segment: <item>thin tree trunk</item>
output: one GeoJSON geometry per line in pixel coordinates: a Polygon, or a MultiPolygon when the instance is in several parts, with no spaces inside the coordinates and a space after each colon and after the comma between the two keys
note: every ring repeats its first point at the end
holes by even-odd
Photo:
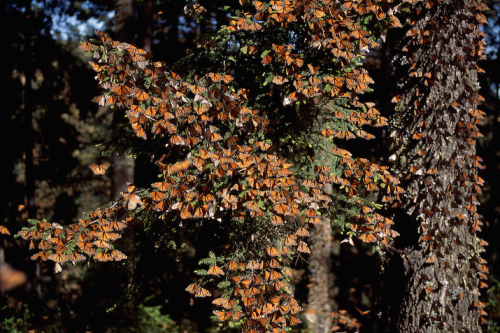
{"type": "Polygon", "coordinates": [[[311,252],[309,260],[310,284],[308,298],[308,307],[305,314],[310,332],[315,333],[327,333],[331,332],[332,326],[332,321],[330,301],[329,297],[331,270],[331,247],[332,233],[330,220],[323,220],[323,223],[315,230],[311,232],[310,240],[311,244],[310,248],[311,252]]]}
{"type": "MultiPolygon", "coordinates": [[[[135,0],[115,0],[114,4],[115,10],[115,23],[114,27],[116,40],[132,44],[135,44],[135,28],[136,24],[135,13],[135,0]]],[[[127,192],[127,182],[134,182],[134,174],[135,160],[132,158],[127,158],[124,156],[114,154],[112,158],[113,167],[112,176],[112,184],[111,199],[116,199],[121,197],[120,192],[127,192]]],[[[113,128],[117,128],[119,124],[126,122],[122,113],[115,113],[113,116],[113,128]]]]}
{"type": "Polygon", "coordinates": [[[25,36],[25,60],[24,58],[25,73],[23,111],[24,131],[23,136],[24,140],[25,164],[25,188],[28,216],[30,218],[36,218],[35,185],[35,179],[33,157],[34,134],[33,133],[33,101],[32,84],[33,70],[32,39],[33,29],[32,22],[34,18],[31,6],[31,0],[25,1],[25,36]]]}
{"type": "Polygon", "coordinates": [[[482,48],[475,8],[471,1],[438,2],[426,9],[424,2],[415,4],[410,14],[415,25],[408,27],[409,32],[400,45],[408,50],[395,59],[401,73],[396,77],[404,77],[401,94],[391,123],[394,153],[394,167],[401,177],[406,193],[400,196],[401,213],[394,218],[401,234],[396,240],[393,247],[387,247],[384,263],[385,280],[382,290],[381,332],[480,332],[481,304],[477,298],[487,269],[479,253],[484,251],[481,240],[475,234],[481,224],[476,213],[477,198],[482,180],[476,175],[480,160],[475,154],[475,139],[478,135],[476,125],[478,120],[471,111],[475,109],[478,100],[477,53],[482,48]]]}
{"type": "Polygon", "coordinates": [[[168,14],[168,22],[170,26],[167,35],[169,47],[171,50],[168,55],[167,62],[169,65],[173,65],[178,61],[184,56],[182,52],[183,48],[180,42],[179,29],[179,21],[178,10],[171,10],[168,14]]]}
{"type": "Polygon", "coordinates": [[[148,52],[152,53],[152,48],[154,15],[154,6],[152,0],[143,1],[139,8],[138,37],[138,44],[142,48],[148,52]]]}
{"type": "MultiPolygon", "coordinates": [[[[305,312],[305,316],[308,323],[308,328],[311,333],[327,333],[331,332],[332,326],[332,320],[330,299],[329,295],[331,279],[331,250],[332,234],[331,221],[328,219],[322,219],[321,225],[317,226],[315,230],[311,230],[310,241],[310,253],[308,268],[309,270],[310,282],[308,290],[308,307],[305,312]]],[[[319,149],[315,151],[315,156],[318,160],[329,159],[324,154],[324,152],[319,149]]],[[[324,192],[332,194],[332,184],[323,187],[324,192]]],[[[323,117],[319,115],[318,122],[319,129],[323,124],[323,117]]],[[[300,111],[297,106],[297,113],[300,111]]],[[[320,103],[317,99],[315,102],[320,103]]]]}
{"type": "Polygon", "coordinates": [[[135,44],[136,27],[135,8],[135,0],[114,0],[115,15],[114,26],[115,37],[117,41],[135,44]]]}

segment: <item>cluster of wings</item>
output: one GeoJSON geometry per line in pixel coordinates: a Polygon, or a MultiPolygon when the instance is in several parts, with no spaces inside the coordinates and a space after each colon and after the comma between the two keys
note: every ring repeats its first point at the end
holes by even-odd
{"type": "MultiPolygon", "coordinates": [[[[264,240],[253,242],[251,251],[231,251],[231,244],[225,256],[212,256],[203,262],[208,266],[199,282],[186,288],[198,298],[212,295],[203,285],[220,278],[226,281],[226,293],[212,302],[219,307],[214,313],[222,322],[241,321],[244,332],[283,332],[284,328],[301,322],[297,315],[302,309],[294,298],[289,263],[292,256],[310,253],[306,239],[317,224],[327,223],[323,217],[336,201],[336,197],[321,190],[326,185],[333,184],[358,208],[349,227],[350,236],[358,235],[363,242],[384,243],[398,234],[390,228],[392,221],[376,213],[366,200],[359,199],[361,187],[365,193],[381,191],[383,203],[397,203],[403,190],[387,169],[362,158],[353,158],[350,152],[335,146],[328,151],[338,166],[336,170],[324,165],[316,165],[313,179],[294,172],[294,165],[280,155],[267,134],[272,133],[277,122],[272,112],[251,107],[248,97],[253,87],[245,88],[229,73],[223,71],[183,77],[167,68],[163,62],[153,61],[151,54],[130,44],[113,41],[106,33],[98,32],[100,43],[85,42],[81,46],[91,58],[90,64],[97,74],[96,79],[105,92],[93,100],[103,106],[109,106],[126,115],[132,134],[159,147],[153,158],[163,177],[149,189],[138,189],[131,183],[120,201],[91,213],[76,224],[66,226],[45,222],[34,222],[32,227],[21,231],[21,236],[31,242],[30,248],[40,250],[31,259],[54,261],[58,265],[91,257],[97,261],[122,260],[127,257],[112,246],[124,228],[139,221],[131,217],[120,219],[124,212],[153,212],[166,223],[223,223],[229,228],[258,228],[266,235],[264,240]]],[[[388,122],[374,107],[374,103],[361,103],[358,98],[373,82],[359,61],[362,54],[377,45],[377,39],[387,28],[400,25],[396,17],[397,7],[393,2],[348,1],[342,4],[332,1],[284,0],[249,4],[251,12],[240,12],[238,17],[232,17],[226,30],[234,36],[244,38],[278,29],[297,29],[298,25],[308,32],[307,48],[325,55],[325,65],[320,67],[308,61],[307,52],[302,52],[292,44],[247,45],[245,51],[246,56],[260,56],[259,64],[272,74],[268,80],[273,89],[282,89],[281,107],[285,108],[301,101],[312,103],[319,98],[341,101],[346,107],[334,106],[324,114],[325,125],[316,131],[317,140],[332,143],[331,139],[372,138],[361,126],[385,126],[388,122]]],[[[103,175],[110,165],[106,163],[90,166],[95,175],[103,175]]],[[[203,50],[217,49],[217,44],[207,41],[200,44],[203,50]]],[[[190,8],[196,12],[203,12],[198,4],[190,8]]]]}

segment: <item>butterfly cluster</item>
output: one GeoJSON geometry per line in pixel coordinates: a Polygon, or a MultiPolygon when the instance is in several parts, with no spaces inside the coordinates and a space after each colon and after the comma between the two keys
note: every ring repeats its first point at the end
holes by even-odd
{"type": "MultiPolygon", "coordinates": [[[[93,100],[100,105],[112,107],[126,116],[132,135],[158,147],[151,155],[161,174],[161,179],[145,191],[130,184],[114,211],[95,213],[76,224],[64,227],[50,224],[43,227],[35,226],[20,235],[32,240],[34,230],[43,231],[41,239],[58,239],[58,243],[33,259],[54,260],[58,263],[89,256],[101,261],[122,259],[126,256],[112,248],[111,243],[120,237],[119,231],[129,225],[133,219],[115,221],[116,211],[142,211],[155,214],[161,222],[187,224],[200,222],[254,228],[266,231],[267,239],[259,239],[236,251],[234,245],[229,245],[228,256],[206,259],[209,266],[198,283],[190,285],[187,290],[198,297],[212,296],[206,284],[225,278],[227,293],[213,302],[221,308],[214,313],[222,322],[241,321],[245,332],[281,331],[300,322],[298,314],[302,309],[294,298],[289,265],[293,256],[310,254],[307,238],[337,199],[321,190],[325,185],[334,184],[344,191],[346,198],[356,205],[359,213],[353,217],[349,232],[365,242],[385,243],[398,234],[390,229],[392,221],[377,214],[360,197],[360,190],[366,193],[384,190],[383,202],[397,201],[404,190],[386,168],[352,156],[348,151],[337,147],[328,150],[339,169],[317,164],[313,178],[297,173],[292,163],[281,155],[270,138],[277,124],[276,110],[260,110],[252,107],[250,92],[225,71],[208,71],[202,75],[180,75],[167,69],[165,63],[153,61],[151,54],[130,44],[113,41],[106,33],[98,32],[100,43],[84,42],[81,47],[92,59],[90,63],[104,92],[93,100]]],[[[326,59],[323,67],[309,60],[308,55],[293,44],[246,45],[246,54],[252,56],[262,51],[259,66],[270,71],[267,97],[279,96],[282,108],[304,101],[313,105],[317,99],[336,100],[337,104],[324,115],[325,127],[315,130],[318,143],[359,137],[369,139],[374,137],[362,129],[363,125],[386,126],[388,121],[369,103],[361,103],[358,98],[373,81],[359,63],[362,53],[375,46],[381,31],[399,23],[393,14],[395,6],[381,3],[374,5],[369,2],[348,2],[341,5],[332,1],[271,1],[270,3],[254,2],[255,12],[231,18],[226,31],[238,38],[242,33],[265,34],[272,30],[296,29],[295,23],[306,27],[306,46],[326,59]],[[363,16],[363,26],[354,16],[363,16]]],[[[96,175],[104,175],[109,163],[90,166],[96,175]]],[[[203,13],[202,6],[187,8],[198,14],[203,13]]]]}
{"type": "Polygon", "coordinates": [[[332,314],[333,324],[332,331],[337,331],[343,329],[341,328],[345,328],[345,330],[350,329],[358,329],[362,325],[354,318],[350,318],[346,310],[340,310],[337,312],[333,312],[332,314]]]}
{"type": "MultiPolygon", "coordinates": [[[[321,190],[325,184],[337,184],[345,189],[347,198],[356,198],[361,183],[368,192],[379,191],[378,183],[388,192],[384,199],[387,203],[403,192],[397,179],[391,176],[386,168],[352,157],[347,151],[337,148],[331,150],[345,174],[334,173],[329,167],[317,165],[315,179],[300,177],[290,170],[294,165],[277,154],[265,134],[273,132],[276,121],[270,113],[253,109],[248,102],[249,90],[232,88],[234,77],[225,73],[210,72],[201,76],[183,77],[166,69],[164,63],[152,61],[150,54],[131,45],[111,40],[106,34],[98,32],[102,45],[83,43],[82,47],[94,60],[90,62],[97,74],[97,79],[106,92],[94,100],[101,105],[119,107],[124,110],[135,135],[145,140],[152,140],[167,147],[155,160],[165,180],[153,184],[148,197],[139,201],[143,210],[156,212],[164,221],[180,220],[187,224],[192,220],[224,221],[258,224],[276,236],[266,250],[250,258],[244,256],[224,259],[221,267],[214,263],[206,273],[206,279],[187,288],[196,296],[203,297],[211,294],[202,284],[224,275],[235,289],[244,290],[225,299],[226,308],[215,313],[223,321],[247,318],[246,331],[261,331],[270,325],[277,330],[298,322],[296,311],[289,315],[286,307],[298,307],[286,282],[287,275],[277,269],[283,265],[276,257],[292,253],[303,255],[310,253],[306,240],[310,229],[321,223],[322,210],[329,209],[334,198],[321,190]],[[246,274],[234,272],[230,264],[236,262],[246,274]],[[294,225],[295,232],[288,231],[291,222],[300,220],[304,225],[294,225]],[[245,307],[228,307],[233,301],[245,307]],[[244,297],[256,300],[245,304],[244,297]],[[239,281],[249,281],[241,286],[239,281]],[[275,300],[265,303],[265,299],[275,300]]],[[[271,81],[287,93],[282,100],[284,107],[300,100],[311,100],[316,97],[340,98],[354,105],[353,109],[336,109],[327,117],[343,121],[343,130],[325,128],[317,133],[326,140],[332,135],[340,140],[357,136],[370,139],[371,135],[360,128],[364,125],[383,126],[388,123],[371,104],[360,104],[356,95],[368,90],[368,84],[373,82],[364,68],[356,68],[332,75],[313,65],[291,45],[272,44],[263,54],[261,66],[269,66],[275,73],[271,81]]],[[[341,7],[330,1],[325,8],[316,8],[314,2],[288,1],[273,1],[270,5],[288,15],[287,22],[313,21],[309,27],[317,33],[324,28],[317,22],[324,21],[331,26],[326,29],[345,42],[330,51],[332,63],[339,69],[356,62],[368,46],[374,47],[373,37],[346,16],[363,10],[356,5],[341,7]],[[350,55],[337,54],[341,48],[350,55]],[[344,17],[339,26],[338,17],[344,17]],[[368,44],[359,48],[359,42],[368,44]]],[[[360,235],[363,242],[384,242],[398,234],[390,231],[391,221],[364,210],[351,226],[351,233],[360,235]]],[[[254,17],[247,13],[244,20],[231,18],[228,31],[235,34],[245,31],[261,33],[263,29],[288,27],[272,23],[281,19],[269,11],[270,6],[254,3],[257,12],[254,17]]],[[[248,46],[247,54],[254,54],[259,50],[248,46]]],[[[134,193],[127,193],[124,202],[137,202],[128,198],[134,193]]],[[[380,15],[373,21],[390,22],[380,15]]],[[[365,201],[359,200],[358,204],[361,210],[365,201]]]]}
{"type": "MultiPolygon", "coordinates": [[[[244,317],[242,327],[244,331],[253,332],[259,332],[268,329],[274,332],[284,332],[284,328],[302,323],[297,314],[303,310],[293,296],[293,289],[288,282],[292,272],[285,264],[290,244],[280,246],[279,249],[271,246],[266,249],[265,259],[259,260],[251,260],[245,263],[232,260],[228,262],[221,267],[217,266],[217,259],[212,254],[211,259],[204,261],[210,266],[206,274],[210,276],[222,276],[234,286],[230,291],[226,291],[222,297],[215,299],[211,302],[219,308],[213,312],[220,321],[227,325],[229,321],[238,321],[244,317]]],[[[210,292],[195,284],[191,284],[186,290],[200,297],[210,296],[210,292]]]]}
{"type": "Polygon", "coordinates": [[[399,21],[394,15],[398,6],[389,2],[349,1],[341,4],[333,1],[304,1],[287,0],[266,2],[254,1],[255,13],[241,12],[229,22],[227,29],[235,34],[250,31],[254,34],[260,32],[268,32],[274,29],[287,29],[291,31],[306,28],[306,45],[324,56],[329,66],[317,66],[307,63],[307,70],[301,70],[307,62],[305,55],[301,55],[295,44],[272,44],[272,48],[264,49],[265,45],[255,46],[249,45],[248,54],[262,52],[262,65],[271,67],[275,73],[272,82],[278,85],[287,84],[280,89],[290,92],[284,99],[285,106],[301,99],[310,99],[317,96],[346,97],[360,106],[356,94],[361,94],[368,90],[368,83],[374,83],[363,68],[345,72],[346,68],[359,60],[360,54],[378,45],[377,39],[381,31],[390,27],[400,27],[399,21]],[[335,68],[343,75],[337,76],[329,75],[335,68]],[[358,23],[362,18],[363,26],[358,23]]]}
{"type": "Polygon", "coordinates": [[[132,221],[132,218],[118,221],[116,218],[119,209],[115,207],[104,209],[100,209],[94,212],[90,213],[88,219],[80,219],[77,223],[64,226],[57,223],[51,223],[44,221],[29,220],[31,227],[25,227],[19,233],[20,237],[30,241],[29,249],[40,251],[32,255],[31,259],[38,261],[45,261],[49,260],[55,262],[55,271],[58,272],[62,269],[61,265],[66,262],[70,262],[74,265],[76,262],[92,258],[97,261],[118,261],[128,258],[121,251],[114,249],[112,243],[121,237],[120,231],[127,227],[132,221]]]}

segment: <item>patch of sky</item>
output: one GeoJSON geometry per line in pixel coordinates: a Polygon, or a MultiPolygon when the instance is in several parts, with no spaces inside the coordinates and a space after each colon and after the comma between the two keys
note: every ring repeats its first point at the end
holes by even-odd
{"type": "MultiPolygon", "coordinates": [[[[486,33],[486,43],[487,41],[486,49],[486,53],[489,59],[493,60],[497,58],[498,54],[498,47],[500,43],[500,28],[496,23],[496,17],[495,20],[489,19],[488,26],[489,24],[490,30],[491,28],[490,33],[486,33]]],[[[481,26],[481,31],[485,32],[484,29],[483,30],[481,26]]]]}
{"type": "Polygon", "coordinates": [[[78,19],[77,15],[74,11],[70,14],[70,8],[88,13],[93,11],[91,1],[62,1],[57,5],[53,5],[52,1],[48,0],[43,1],[33,1],[32,6],[33,12],[43,12],[46,16],[48,20],[51,20],[50,28],[50,32],[54,39],[64,41],[79,39],[84,36],[94,35],[94,30],[104,30],[106,25],[109,25],[114,16],[114,10],[109,11],[102,15],[90,17],[86,20],[78,19]]]}

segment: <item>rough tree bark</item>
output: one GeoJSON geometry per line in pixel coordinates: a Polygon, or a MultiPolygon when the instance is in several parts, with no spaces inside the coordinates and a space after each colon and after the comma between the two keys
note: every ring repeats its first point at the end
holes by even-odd
{"type": "Polygon", "coordinates": [[[475,138],[480,136],[476,126],[482,115],[476,108],[478,100],[477,62],[484,48],[479,25],[482,20],[477,2],[453,0],[432,3],[418,2],[412,7],[406,36],[400,42],[402,52],[395,57],[396,77],[405,77],[399,84],[402,93],[394,98],[398,101],[391,124],[394,153],[391,158],[406,190],[399,204],[402,209],[394,219],[401,234],[393,245],[386,248],[384,274],[385,278],[380,299],[382,319],[379,332],[479,332],[483,305],[478,300],[479,288],[486,286],[481,280],[486,278],[487,267],[480,255],[485,244],[475,235],[481,226],[476,209],[482,179],[476,175],[481,159],[475,155],[475,138]]]}
{"type": "MultiPolygon", "coordinates": [[[[309,259],[310,284],[308,296],[308,307],[305,313],[309,330],[314,333],[327,333],[331,332],[332,326],[332,321],[330,301],[329,297],[331,270],[331,252],[332,230],[330,220],[323,220],[323,223],[315,230],[311,232],[310,240],[311,244],[310,248],[311,252],[309,259]]],[[[329,187],[324,189],[326,192],[331,193],[332,189],[330,185],[329,187]]]]}

